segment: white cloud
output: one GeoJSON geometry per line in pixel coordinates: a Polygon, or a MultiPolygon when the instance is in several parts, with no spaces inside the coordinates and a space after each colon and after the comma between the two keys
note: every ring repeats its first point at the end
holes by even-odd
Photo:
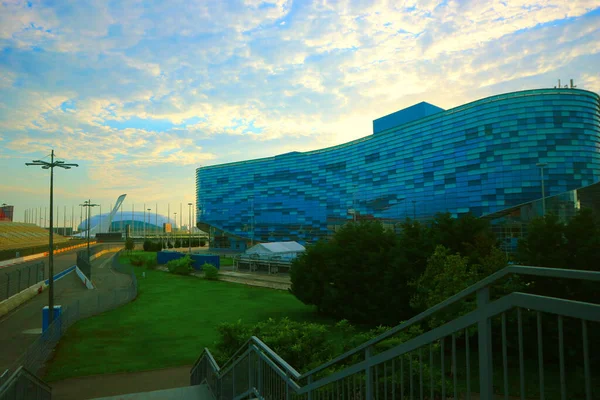
{"type": "Polygon", "coordinates": [[[40,1],[29,7],[23,1],[0,2],[0,49],[9,49],[0,61],[0,122],[4,149],[23,154],[46,152],[51,147],[90,163],[90,179],[107,191],[121,182],[134,187],[148,181],[149,170],[156,166],[190,168],[205,163],[217,163],[232,156],[240,143],[255,147],[237,156],[255,157],[333,145],[371,134],[371,120],[422,100],[447,108],[497,92],[536,87],[551,87],[557,77],[573,77],[581,88],[600,91],[600,82],[594,66],[600,64],[600,16],[584,14],[599,7],[597,1],[496,1],[320,1],[291,5],[291,1],[195,2],[180,0],[151,6],[136,0],[112,3],[96,0],[87,2],[60,2],[53,8],[40,1]],[[203,120],[170,129],[113,129],[108,121],[153,120],[179,125],[195,117],[203,120]],[[64,101],[72,105],[70,110],[60,109],[64,101]]]}

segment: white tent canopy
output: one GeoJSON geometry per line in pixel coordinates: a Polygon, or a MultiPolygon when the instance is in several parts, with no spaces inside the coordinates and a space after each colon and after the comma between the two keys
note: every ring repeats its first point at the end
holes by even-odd
{"type": "Polygon", "coordinates": [[[258,255],[262,258],[268,258],[274,256],[279,256],[283,258],[293,258],[305,251],[305,247],[294,241],[290,241],[286,242],[260,243],[246,250],[245,254],[249,255],[254,254],[258,255]]]}

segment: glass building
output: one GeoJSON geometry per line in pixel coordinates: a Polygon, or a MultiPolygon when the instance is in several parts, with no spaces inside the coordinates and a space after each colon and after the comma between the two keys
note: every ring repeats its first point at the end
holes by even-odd
{"type": "MultiPolygon", "coordinates": [[[[563,88],[522,91],[493,96],[446,110],[424,102],[373,121],[373,134],[341,145],[309,152],[293,152],[272,157],[198,168],[196,173],[197,205],[197,227],[211,233],[211,246],[242,250],[254,242],[293,240],[306,244],[328,236],[349,220],[377,219],[391,226],[407,218],[428,219],[438,212],[449,212],[456,217],[468,213],[493,219],[515,214],[515,208],[527,207],[528,213],[539,215],[542,195],[542,172],[538,164],[543,163],[544,190],[547,202],[554,198],[572,198],[578,189],[592,186],[600,181],[600,97],[594,92],[563,88]]],[[[569,207],[577,207],[577,202],[571,202],[569,207]]]]}

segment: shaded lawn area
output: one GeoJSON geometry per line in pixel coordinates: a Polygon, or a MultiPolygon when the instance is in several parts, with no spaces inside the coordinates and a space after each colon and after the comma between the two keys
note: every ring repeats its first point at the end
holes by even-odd
{"type": "Polygon", "coordinates": [[[138,297],[133,302],[111,311],[78,322],[71,327],[60,341],[45,377],[49,382],[72,377],[98,374],[147,370],[192,364],[205,347],[211,347],[218,337],[216,327],[220,322],[234,322],[240,319],[246,323],[255,323],[271,318],[287,317],[296,321],[306,321],[330,324],[332,320],[319,316],[312,307],[303,304],[288,292],[217,281],[208,281],[193,277],[178,276],[159,271],[136,267],[139,286],[138,297]],[[146,278],[140,276],[144,270],[146,278]]]}

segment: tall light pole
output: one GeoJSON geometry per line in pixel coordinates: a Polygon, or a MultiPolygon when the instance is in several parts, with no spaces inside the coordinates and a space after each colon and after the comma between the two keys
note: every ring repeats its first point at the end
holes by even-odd
{"type": "Polygon", "coordinates": [[[536,166],[540,168],[541,176],[540,180],[541,178],[542,199],[542,216],[545,217],[546,208],[545,199],[545,194],[544,173],[544,167],[547,166],[547,163],[537,163],[536,166]]]}
{"type": "Polygon", "coordinates": [[[188,241],[189,247],[189,253],[191,253],[191,228],[192,221],[191,210],[192,202],[188,203],[188,210],[189,228],[189,237],[188,241]]]}
{"type": "Polygon", "coordinates": [[[50,220],[49,243],[49,324],[53,323],[54,311],[54,303],[53,299],[54,289],[54,283],[53,274],[54,270],[53,255],[53,184],[53,171],[56,166],[65,169],[69,169],[72,167],[78,167],[78,164],[70,164],[63,161],[54,161],[54,151],[52,148],[51,155],[51,160],[49,163],[41,160],[34,160],[30,163],[26,163],[26,166],[42,166],[42,169],[50,169],[50,220]]]}
{"type": "Polygon", "coordinates": [[[86,216],[87,216],[86,220],[87,242],[87,253],[88,261],[89,263],[90,251],[90,227],[91,211],[91,207],[100,206],[97,204],[93,204],[91,203],[91,199],[90,199],[79,205],[82,207],[87,207],[86,212],[86,216]]]}
{"type": "MultiPolygon", "coordinates": [[[[147,208],[148,214],[148,226],[150,222],[150,214],[151,208],[147,208]]],[[[149,229],[147,225],[145,223],[146,227],[146,230],[149,231],[149,229]]]]}
{"type": "Polygon", "coordinates": [[[253,247],[254,235],[254,199],[252,196],[250,199],[251,205],[250,203],[251,209],[250,215],[251,221],[251,230],[250,234],[251,242],[251,247],[253,247]]]}

